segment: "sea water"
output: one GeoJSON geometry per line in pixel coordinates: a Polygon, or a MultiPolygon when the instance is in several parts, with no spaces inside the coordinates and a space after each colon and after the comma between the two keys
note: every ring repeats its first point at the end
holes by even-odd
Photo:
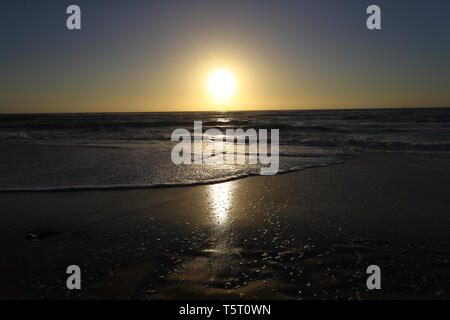
{"type": "Polygon", "coordinates": [[[261,166],[252,164],[201,165],[175,165],[171,160],[171,150],[176,143],[171,141],[171,134],[175,129],[182,128],[193,131],[194,121],[202,121],[204,130],[215,127],[225,133],[227,129],[280,129],[279,173],[301,170],[307,168],[340,163],[365,151],[390,152],[394,151],[415,152],[450,152],[450,109],[429,108],[425,109],[328,110],[298,111],[215,112],[145,113],[57,114],[0,115],[0,191],[28,191],[158,187],[210,183],[245,177],[258,174],[261,166]]]}

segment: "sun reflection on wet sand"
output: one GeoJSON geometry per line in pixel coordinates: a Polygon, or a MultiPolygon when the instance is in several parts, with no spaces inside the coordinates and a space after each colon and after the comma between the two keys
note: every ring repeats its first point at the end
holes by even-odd
{"type": "Polygon", "coordinates": [[[209,186],[208,191],[209,196],[211,205],[211,213],[214,221],[220,226],[222,226],[227,223],[230,217],[229,216],[232,205],[233,200],[232,185],[233,182],[228,182],[226,183],[214,184],[209,186]]]}
{"type": "MultiPolygon", "coordinates": [[[[275,292],[272,288],[281,288],[284,284],[277,278],[273,278],[271,269],[268,260],[275,264],[276,256],[269,249],[259,248],[256,241],[261,237],[266,245],[268,239],[272,240],[274,236],[264,233],[257,235],[253,229],[257,225],[253,223],[239,225],[242,215],[246,216],[242,210],[247,203],[239,203],[242,199],[241,195],[243,191],[240,180],[204,186],[203,200],[206,205],[201,210],[201,216],[205,218],[204,224],[206,237],[185,252],[177,262],[175,271],[168,274],[163,283],[158,284],[159,288],[157,293],[152,294],[152,299],[183,298],[208,298],[221,299],[225,298],[238,299],[260,296],[265,297],[284,297],[283,292],[275,292]]],[[[272,242],[268,245],[272,247],[272,242]]]]}

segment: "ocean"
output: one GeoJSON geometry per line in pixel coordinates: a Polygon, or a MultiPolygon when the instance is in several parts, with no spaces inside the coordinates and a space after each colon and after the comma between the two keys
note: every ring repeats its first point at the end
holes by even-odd
{"type": "Polygon", "coordinates": [[[280,173],[302,170],[307,168],[337,164],[366,151],[391,152],[395,151],[412,152],[450,152],[450,108],[430,108],[426,109],[395,109],[231,112],[131,113],[65,114],[23,114],[0,115],[0,192],[19,191],[85,190],[94,189],[143,188],[213,183],[259,174],[260,165],[173,165],[169,154],[176,143],[171,141],[171,133],[178,128],[184,128],[193,133],[194,121],[203,121],[203,129],[216,128],[224,132],[228,128],[280,129],[280,173]]]}

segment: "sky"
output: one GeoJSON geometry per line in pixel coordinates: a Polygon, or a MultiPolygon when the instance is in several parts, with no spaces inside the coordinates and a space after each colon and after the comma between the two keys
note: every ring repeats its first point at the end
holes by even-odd
{"type": "Polygon", "coordinates": [[[120,112],[293,109],[407,107],[437,107],[450,106],[450,1],[446,0],[313,0],[306,1],[298,0],[160,0],[156,1],[142,0],[2,0],[0,4],[0,113],[120,112]],[[214,101],[204,85],[209,74],[219,67],[231,71],[237,82],[236,92],[226,103],[214,101]],[[66,7],[76,3],[81,9],[81,30],[68,30],[66,26],[66,7]],[[368,30],[366,26],[366,8],[373,3],[381,8],[381,30],[368,30]]]}

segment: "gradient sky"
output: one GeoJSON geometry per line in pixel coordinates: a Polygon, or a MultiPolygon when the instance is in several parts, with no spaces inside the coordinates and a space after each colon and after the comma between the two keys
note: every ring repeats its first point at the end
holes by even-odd
{"type": "Polygon", "coordinates": [[[219,108],[205,91],[205,80],[210,72],[217,67],[226,67],[236,75],[239,83],[238,91],[225,109],[285,109],[450,106],[450,1],[378,0],[312,0],[308,1],[262,0],[180,0],[151,1],[147,0],[38,0],[2,0],[0,4],[0,112],[16,113],[27,112],[82,112],[214,110],[219,108]],[[82,9],[82,31],[69,31],[66,27],[66,6],[77,3],[82,9]],[[366,8],[373,3],[382,8],[382,31],[371,31],[366,28],[366,8]]]}

